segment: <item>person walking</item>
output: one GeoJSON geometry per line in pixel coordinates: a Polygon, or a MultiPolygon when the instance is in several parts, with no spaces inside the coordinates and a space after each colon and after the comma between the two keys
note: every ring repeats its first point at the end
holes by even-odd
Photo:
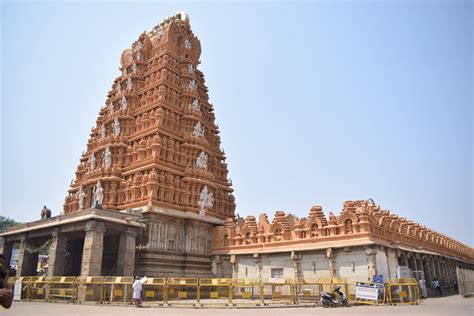
{"type": "Polygon", "coordinates": [[[442,292],[439,281],[438,281],[436,277],[435,277],[432,282],[431,287],[432,285],[432,289],[436,291],[437,290],[439,294],[439,296],[442,296],[442,292]]]}
{"type": "Polygon", "coordinates": [[[135,281],[132,286],[132,287],[134,290],[133,296],[134,302],[136,307],[141,307],[142,305],[141,295],[142,287],[142,283],[139,278],[140,277],[136,276],[135,281]]]}

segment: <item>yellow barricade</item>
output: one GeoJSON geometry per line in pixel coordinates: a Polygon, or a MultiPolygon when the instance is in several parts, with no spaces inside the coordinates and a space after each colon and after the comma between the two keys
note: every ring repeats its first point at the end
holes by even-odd
{"type": "Polygon", "coordinates": [[[245,278],[246,279],[235,279],[232,281],[231,290],[232,294],[231,295],[232,300],[231,304],[236,305],[247,305],[249,304],[259,306],[264,305],[264,300],[262,287],[261,280],[245,278]]]}
{"type": "Polygon", "coordinates": [[[387,285],[387,298],[390,305],[403,304],[408,304],[417,305],[419,302],[419,291],[418,284],[414,278],[406,278],[404,279],[389,279],[389,283],[387,285]]]}
{"type": "Polygon", "coordinates": [[[274,279],[262,280],[262,288],[264,303],[265,305],[286,303],[287,304],[293,304],[296,302],[294,290],[294,284],[293,280],[280,278],[272,278],[274,279]]]}
{"type": "Polygon", "coordinates": [[[232,279],[226,278],[200,278],[199,281],[199,294],[197,300],[198,304],[208,303],[217,304],[224,304],[228,306],[232,305],[232,279]]]}
{"type": "Polygon", "coordinates": [[[308,303],[315,304],[319,302],[320,300],[321,284],[316,280],[305,279],[303,280],[298,280],[295,284],[295,303],[299,304],[300,303],[308,303]]]}
{"type": "Polygon", "coordinates": [[[198,278],[167,278],[167,300],[168,304],[175,304],[179,302],[192,304],[194,306],[198,302],[199,292],[198,282],[198,278]]]}
{"type": "Polygon", "coordinates": [[[147,281],[143,284],[142,293],[142,301],[144,302],[157,303],[162,302],[159,304],[167,304],[166,289],[167,291],[166,284],[166,278],[148,278],[147,281]]]}
{"type": "Polygon", "coordinates": [[[51,301],[63,300],[71,301],[75,301],[77,296],[76,288],[75,283],[75,278],[77,277],[71,276],[55,276],[51,278],[49,283],[50,289],[48,295],[48,300],[51,301]]]}
{"type": "Polygon", "coordinates": [[[27,276],[28,277],[18,277],[20,278],[14,277],[9,277],[8,280],[8,285],[10,290],[14,293],[16,281],[19,279],[21,283],[21,299],[25,299],[27,298],[28,286],[29,280],[32,278],[27,276]]]}
{"type": "Polygon", "coordinates": [[[91,302],[95,302],[102,303],[104,295],[103,294],[103,281],[104,277],[100,276],[87,277],[83,276],[78,276],[80,277],[76,277],[75,284],[77,291],[77,297],[79,301],[91,302]]]}
{"type": "MultiPolygon", "coordinates": [[[[52,277],[40,276],[32,276],[31,278],[30,276],[27,285],[27,294],[26,296],[27,300],[39,300],[44,301],[48,300],[49,294],[49,282],[51,278],[52,277]]],[[[25,279],[27,278],[29,277],[25,277],[25,279]]]]}
{"type": "Polygon", "coordinates": [[[352,295],[352,299],[356,304],[379,305],[384,305],[386,302],[386,289],[384,284],[371,282],[360,281],[360,282],[351,283],[349,286],[354,288],[354,295],[352,295]]]}
{"type": "Polygon", "coordinates": [[[134,281],[134,277],[118,276],[105,276],[103,282],[103,302],[116,303],[132,303],[133,293],[132,285],[134,281]]]}
{"type": "Polygon", "coordinates": [[[339,300],[339,296],[333,291],[336,287],[340,286],[346,295],[348,300],[352,297],[354,293],[350,291],[349,286],[349,285],[346,278],[322,278],[317,281],[321,284],[321,292],[325,292],[334,293],[336,296],[336,299],[339,300]]]}

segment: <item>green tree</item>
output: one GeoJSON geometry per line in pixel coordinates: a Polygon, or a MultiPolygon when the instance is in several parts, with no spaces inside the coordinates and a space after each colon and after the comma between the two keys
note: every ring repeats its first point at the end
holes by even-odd
{"type": "Polygon", "coordinates": [[[13,219],[4,216],[0,216],[0,233],[5,231],[6,229],[6,228],[20,224],[22,223],[17,222],[13,219]]]}

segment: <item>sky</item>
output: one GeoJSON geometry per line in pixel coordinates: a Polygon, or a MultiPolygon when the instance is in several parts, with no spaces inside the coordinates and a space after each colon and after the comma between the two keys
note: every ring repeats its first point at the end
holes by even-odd
{"type": "Polygon", "coordinates": [[[61,212],[67,190],[98,114],[119,71],[120,54],[142,33],[182,9],[188,12],[194,34],[200,39],[202,50],[200,69],[204,73],[226,156],[237,205],[236,211],[241,217],[266,212],[271,219],[278,209],[300,217],[307,216],[312,205],[321,205],[325,213],[340,213],[344,201],[371,198],[384,209],[420,223],[469,245],[474,246],[473,182],[473,3],[469,1],[413,1],[231,2],[222,4],[217,2],[18,2],[2,1],[1,7],[1,125],[0,214],[22,222],[37,220],[44,204],[51,209],[54,216],[61,212]]]}

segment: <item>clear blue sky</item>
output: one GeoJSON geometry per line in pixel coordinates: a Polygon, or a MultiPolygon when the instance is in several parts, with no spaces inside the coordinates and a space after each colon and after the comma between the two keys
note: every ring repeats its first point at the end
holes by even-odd
{"type": "Polygon", "coordinates": [[[372,198],[384,208],[430,227],[470,245],[474,245],[473,228],[473,5],[471,1],[374,1],[282,3],[160,3],[149,2],[137,4],[104,2],[95,5],[91,2],[65,4],[2,2],[1,37],[1,214],[23,222],[38,219],[43,205],[50,207],[55,215],[60,214],[68,187],[99,111],[118,72],[120,54],[142,33],[179,9],[189,12],[192,27],[202,44],[201,69],[205,75],[234,186],[238,213],[243,216],[265,212],[271,217],[279,209],[305,217],[312,205],[322,205],[325,212],[340,211],[345,200],[372,198]]]}

